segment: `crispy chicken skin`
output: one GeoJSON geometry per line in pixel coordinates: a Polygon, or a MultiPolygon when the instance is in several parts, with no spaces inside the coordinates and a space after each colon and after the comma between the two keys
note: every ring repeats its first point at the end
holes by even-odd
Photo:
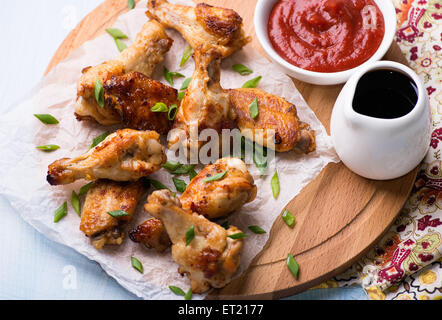
{"type": "Polygon", "coordinates": [[[59,185],[68,184],[80,179],[94,180],[99,179],[108,179],[116,181],[135,181],[161,169],[161,165],[167,161],[164,149],[159,140],[159,133],[152,131],[138,131],[130,129],[122,129],[108,136],[105,140],[85,154],[72,159],[67,158],[56,161],[49,166],[47,181],[52,185],[59,185]]]}
{"type": "Polygon", "coordinates": [[[129,233],[129,237],[133,242],[140,243],[144,245],[148,248],[154,248],[159,252],[163,252],[170,247],[171,243],[170,239],[162,222],[155,218],[150,218],[141,224],[129,233]]]}
{"type": "Polygon", "coordinates": [[[109,106],[120,114],[124,127],[139,130],[153,130],[166,135],[171,125],[171,121],[169,121],[167,112],[152,112],[151,109],[155,104],[161,102],[169,106],[174,104],[179,105],[177,97],[177,90],[158,81],[151,79],[139,72],[131,72],[121,76],[112,76],[110,80],[104,85],[106,99],[109,106]]]}
{"type": "Polygon", "coordinates": [[[219,160],[215,163],[204,168],[190,183],[180,198],[183,208],[191,210],[210,219],[216,219],[224,217],[239,209],[245,204],[254,200],[257,193],[257,187],[245,164],[241,159],[235,158],[224,158],[219,160]],[[209,177],[226,171],[228,171],[224,178],[220,180],[209,182],[203,181],[209,177]]]}
{"type": "Polygon", "coordinates": [[[153,20],[145,24],[140,32],[137,36],[135,42],[121,53],[115,60],[111,60],[97,66],[85,68],[82,73],[77,86],[77,100],[75,108],[75,114],[78,120],[94,120],[103,125],[113,125],[121,122],[121,117],[119,113],[110,106],[106,105],[103,109],[96,103],[94,91],[97,79],[101,80],[103,85],[114,76],[120,76],[133,71],[139,72],[148,77],[152,76],[156,65],[160,63],[164,60],[164,56],[169,50],[172,45],[173,40],[169,38],[161,24],[153,20]]]}
{"type": "Polygon", "coordinates": [[[285,152],[293,150],[298,153],[308,153],[313,152],[316,148],[314,133],[307,124],[300,121],[297,116],[297,111],[295,106],[282,98],[268,93],[262,90],[253,88],[247,89],[233,89],[228,91],[232,105],[237,117],[237,123],[239,128],[246,137],[267,146],[268,138],[264,130],[264,135],[260,141],[256,141],[253,136],[256,129],[274,129],[274,140],[275,150],[279,152],[285,152]],[[255,98],[258,99],[259,113],[258,117],[254,119],[251,118],[249,107],[255,98]]]}
{"type": "Polygon", "coordinates": [[[188,150],[197,151],[204,144],[198,140],[198,135],[201,131],[207,128],[213,129],[219,132],[223,129],[233,128],[236,127],[228,93],[220,86],[220,71],[221,55],[216,49],[201,47],[195,51],[194,56],[196,65],[194,74],[175,118],[173,129],[180,129],[170,132],[169,139],[169,148],[172,149],[181,144],[188,150]],[[198,134],[195,133],[198,129],[198,134]]]}
{"type": "Polygon", "coordinates": [[[172,242],[172,257],[180,266],[178,270],[181,274],[186,274],[190,280],[192,291],[195,293],[203,293],[211,288],[221,288],[227,285],[231,280],[238,268],[240,263],[240,257],[243,246],[243,239],[234,240],[226,236],[240,232],[237,228],[232,226],[227,230],[198,214],[182,208],[179,200],[168,190],[155,191],[155,192],[148,197],[148,202],[145,206],[145,210],[153,216],[162,221],[172,242]],[[189,245],[186,245],[186,233],[193,225],[195,236],[189,245]]]}
{"type": "Polygon", "coordinates": [[[80,229],[87,236],[91,238],[91,242],[97,249],[101,249],[105,244],[121,245],[125,235],[120,228],[125,224],[131,220],[139,200],[144,191],[143,185],[140,181],[136,182],[116,182],[108,180],[97,180],[87,193],[82,212],[80,229]],[[130,215],[116,218],[111,216],[108,212],[116,211],[123,210],[130,215]]]}
{"type": "Polygon", "coordinates": [[[148,17],[155,19],[162,23],[164,26],[175,29],[182,34],[182,35],[194,50],[204,44],[216,49],[225,57],[229,56],[251,41],[251,37],[246,37],[243,28],[243,22],[241,17],[234,11],[230,9],[220,8],[201,3],[194,7],[172,4],[169,3],[165,0],[149,0],[147,13],[148,17]]]}

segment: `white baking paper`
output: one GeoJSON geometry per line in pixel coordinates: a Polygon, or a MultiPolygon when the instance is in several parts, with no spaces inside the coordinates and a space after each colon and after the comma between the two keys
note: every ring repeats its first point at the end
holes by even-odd
{"type": "MultiPolygon", "coordinates": [[[[118,52],[113,39],[106,34],[86,43],[48,74],[25,100],[0,119],[0,151],[1,187],[0,191],[23,218],[40,232],[49,238],[72,248],[100,264],[104,270],[128,290],[145,299],[181,299],[168,290],[169,284],[188,290],[190,281],[177,273],[177,266],[171,258],[170,250],[162,254],[147,249],[126,239],[122,245],[105,247],[102,251],[97,251],[79,229],[80,219],[69,203],[72,191],[77,190],[87,182],[80,181],[68,186],[51,187],[46,181],[47,166],[57,159],[80,155],[88,150],[92,139],[110,129],[76,120],[73,113],[77,81],[84,67],[96,65],[116,56],[118,52]],[[66,200],[69,204],[69,214],[57,224],[53,223],[54,211],[66,200]],[[61,121],[57,126],[42,125],[32,114],[51,114],[61,121]],[[57,144],[62,148],[52,154],[39,151],[34,147],[46,144],[57,144]],[[137,257],[144,265],[144,275],[138,272],[131,267],[131,256],[137,257]]],[[[257,199],[229,218],[229,223],[248,233],[238,274],[245,271],[253,258],[263,249],[269,234],[261,235],[250,234],[248,226],[257,225],[269,231],[278,215],[290,200],[300,192],[302,188],[315,178],[328,163],[339,161],[335,153],[330,139],[321,123],[307,105],[289,78],[248,46],[222,62],[222,87],[227,88],[239,88],[246,81],[259,75],[263,76],[259,87],[271,93],[282,96],[296,105],[300,119],[310,124],[316,132],[317,142],[317,151],[307,156],[300,156],[292,152],[277,155],[277,166],[280,182],[281,192],[277,200],[273,199],[270,182],[271,176],[261,177],[254,175],[258,191],[257,199]],[[232,70],[231,65],[241,63],[255,71],[251,76],[242,76],[232,70]]],[[[187,42],[177,32],[168,30],[175,42],[164,63],[171,71],[176,71],[190,77],[194,68],[192,58],[182,69],[178,65],[187,42]]],[[[121,16],[115,25],[133,39],[146,21],[145,4],[121,16]]],[[[126,229],[129,230],[149,217],[141,208],[146,201],[143,197],[133,221],[126,229]]],[[[151,176],[174,189],[170,174],[163,170],[151,176]]],[[[160,64],[154,78],[164,82],[160,64]]],[[[181,87],[183,79],[175,80],[175,88],[181,87]]],[[[205,297],[196,294],[195,299],[205,297]]],[[[253,173],[258,172],[250,166],[253,173]]]]}

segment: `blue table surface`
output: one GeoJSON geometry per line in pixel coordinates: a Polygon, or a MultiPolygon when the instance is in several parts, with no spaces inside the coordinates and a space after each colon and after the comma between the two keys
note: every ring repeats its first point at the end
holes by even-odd
{"type": "MultiPolygon", "coordinates": [[[[0,299],[137,299],[137,297],[124,289],[103,271],[97,263],[91,261],[69,248],[47,239],[22,220],[16,211],[11,208],[6,199],[0,197],[0,211],[2,215],[2,231],[0,235],[0,299]]],[[[0,12],[0,19],[2,26],[2,48],[0,55],[3,76],[0,80],[0,112],[4,113],[14,107],[21,98],[34,87],[41,78],[53,54],[71,29],[88,13],[103,1],[97,0],[23,0],[19,1],[5,1],[0,12]]],[[[289,298],[294,300],[303,299],[339,300],[348,299],[366,299],[365,292],[359,286],[355,287],[331,289],[311,290],[289,298]]]]}

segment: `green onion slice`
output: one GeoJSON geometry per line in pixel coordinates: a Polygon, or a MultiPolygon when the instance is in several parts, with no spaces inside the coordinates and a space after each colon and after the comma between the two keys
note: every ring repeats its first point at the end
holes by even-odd
{"type": "Polygon", "coordinates": [[[115,218],[123,217],[128,216],[130,216],[130,214],[123,210],[115,210],[117,211],[113,211],[107,212],[108,214],[115,218]]]}
{"type": "Polygon", "coordinates": [[[181,166],[175,170],[171,172],[172,174],[177,175],[185,175],[190,173],[190,171],[194,169],[196,165],[183,165],[181,166]]]}
{"type": "Polygon", "coordinates": [[[181,100],[183,99],[186,93],[186,91],[181,91],[183,92],[179,92],[178,95],[178,99],[181,100]]]}
{"type": "Polygon", "coordinates": [[[207,178],[203,180],[205,181],[204,182],[208,183],[209,182],[216,181],[220,180],[224,178],[228,172],[229,171],[225,171],[223,172],[218,174],[207,178]]]}
{"type": "Polygon", "coordinates": [[[189,228],[186,233],[186,246],[187,246],[191,243],[195,236],[194,226],[193,226],[189,228]]]}
{"type": "Polygon", "coordinates": [[[257,87],[259,83],[262,78],[262,76],[259,76],[259,77],[252,79],[246,82],[242,87],[243,88],[255,88],[257,87]]]}
{"type": "Polygon", "coordinates": [[[119,51],[119,52],[123,52],[127,47],[127,45],[120,39],[115,39],[115,42],[117,47],[119,51]]]}
{"type": "Polygon", "coordinates": [[[249,226],[248,229],[254,233],[257,234],[265,234],[266,232],[265,230],[258,226],[249,226]]]}
{"type": "Polygon", "coordinates": [[[58,150],[60,147],[57,145],[49,144],[51,145],[47,145],[39,146],[36,148],[46,152],[52,152],[58,150]]]}
{"type": "Polygon", "coordinates": [[[185,294],[184,299],[187,300],[191,300],[193,295],[192,289],[190,288],[188,292],[185,294]]]}
{"type": "Polygon", "coordinates": [[[97,104],[102,108],[104,108],[105,104],[104,92],[104,88],[101,80],[99,79],[97,79],[95,85],[94,91],[97,104]]]}
{"type": "Polygon", "coordinates": [[[174,104],[170,106],[168,113],[168,119],[171,121],[173,121],[175,118],[177,114],[178,110],[178,106],[175,104],[174,104]]]}
{"type": "Polygon", "coordinates": [[[114,39],[128,39],[128,36],[121,31],[120,29],[113,28],[110,28],[106,29],[106,32],[111,35],[114,39]]]}
{"type": "Polygon", "coordinates": [[[175,286],[169,286],[169,288],[174,294],[182,296],[185,296],[186,293],[180,288],[175,286]]]}
{"type": "Polygon", "coordinates": [[[241,75],[246,76],[244,75],[249,75],[253,73],[253,70],[252,70],[245,66],[241,64],[236,64],[232,66],[232,69],[237,72],[241,75]]]}
{"type": "Polygon", "coordinates": [[[276,200],[278,198],[280,191],[279,179],[277,171],[276,171],[274,175],[271,180],[271,184],[273,196],[276,200]]]}
{"type": "Polygon", "coordinates": [[[193,169],[192,168],[189,172],[189,176],[191,182],[198,174],[194,169],[193,169]]]}
{"type": "Polygon", "coordinates": [[[153,179],[149,179],[150,182],[153,187],[157,190],[161,190],[165,189],[170,190],[169,188],[164,185],[164,184],[157,180],[153,179]]]}
{"type": "Polygon", "coordinates": [[[172,72],[167,69],[167,67],[164,67],[163,72],[165,78],[170,84],[172,86],[174,85],[173,78],[176,77],[186,77],[182,74],[177,72],[172,72]]]}
{"type": "Polygon", "coordinates": [[[187,45],[184,51],[182,58],[180,62],[180,67],[183,67],[192,55],[193,51],[189,44],[187,45]]]}
{"type": "Polygon", "coordinates": [[[185,79],[180,89],[180,91],[186,90],[188,87],[192,79],[193,78],[189,78],[185,79]]]}
{"type": "Polygon", "coordinates": [[[97,146],[98,145],[107,138],[110,134],[110,132],[107,132],[93,139],[92,143],[90,147],[90,149],[91,149],[97,146]]]}
{"type": "Polygon", "coordinates": [[[166,104],[162,103],[163,102],[159,102],[155,104],[151,109],[152,112],[168,112],[169,110],[169,109],[166,104]]]}
{"type": "Polygon", "coordinates": [[[178,162],[172,161],[167,161],[166,163],[162,165],[163,168],[169,171],[173,171],[177,169],[182,166],[182,164],[178,162]]]}
{"type": "Polygon", "coordinates": [[[54,218],[54,223],[57,223],[66,216],[68,211],[67,210],[67,202],[65,202],[55,211],[54,218]]]}
{"type": "Polygon", "coordinates": [[[91,182],[87,184],[80,188],[79,194],[77,195],[81,196],[85,195],[90,189],[94,183],[95,182],[91,182]]]}
{"type": "Polygon", "coordinates": [[[135,0],[128,0],[128,6],[130,10],[134,9],[135,7],[135,0]]]}
{"type": "Polygon", "coordinates": [[[282,218],[283,220],[286,224],[288,226],[291,228],[293,228],[295,223],[295,219],[291,212],[287,210],[285,210],[282,215],[282,218]]]}
{"type": "Polygon", "coordinates": [[[138,271],[143,274],[144,272],[143,266],[141,262],[136,258],[135,257],[131,257],[131,261],[132,267],[138,271]]]}
{"type": "Polygon", "coordinates": [[[184,192],[186,190],[187,186],[186,182],[180,179],[174,178],[173,177],[173,182],[178,192],[184,192]]]}
{"type": "Polygon", "coordinates": [[[254,119],[259,115],[258,100],[256,97],[251,104],[249,106],[249,111],[252,118],[253,119],[254,119]]]}
{"type": "Polygon", "coordinates": [[[42,123],[50,125],[54,125],[59,123],[59,122],[56,118],[49,114],[34,114],[34,116],[42,122],[42,123]]]}
{"type": "Polygon", "coordinates": [[[235,234],[233,234],[226,236],[232,239],[242,239],[247,237],[247,235],[241,232],[235,234]]]}
{"type": "Polygon", "coordinates": [[[81,216],[80,202],[79,197],[75,191],[73,191],[72,194],[71,198],[71,202],[72,206],[79,216],[81,216]]]}
{"type": "Polygon", "coordinates": [[[292,274],[295,278],[296,279],[298,279],[299,270],[299,266],[297,262],[293,256],[292,254],[288,254],[288,256],[286,262],[287,266],[292,274]]]}

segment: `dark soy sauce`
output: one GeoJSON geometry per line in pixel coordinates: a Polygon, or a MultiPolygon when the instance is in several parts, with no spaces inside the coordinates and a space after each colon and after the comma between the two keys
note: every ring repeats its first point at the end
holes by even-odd
{"type": "Polygon", "coordinates": [[[357,85],[355,95],[353,101],[353,109],[358,113],[371,117],[385,119],[392,119],[404,116],[410,112],[416,105],[418,98],[418,90],[414,81],[407,76],[399,72],[385,69],[372,71],[362,76],[357,85]]]}

